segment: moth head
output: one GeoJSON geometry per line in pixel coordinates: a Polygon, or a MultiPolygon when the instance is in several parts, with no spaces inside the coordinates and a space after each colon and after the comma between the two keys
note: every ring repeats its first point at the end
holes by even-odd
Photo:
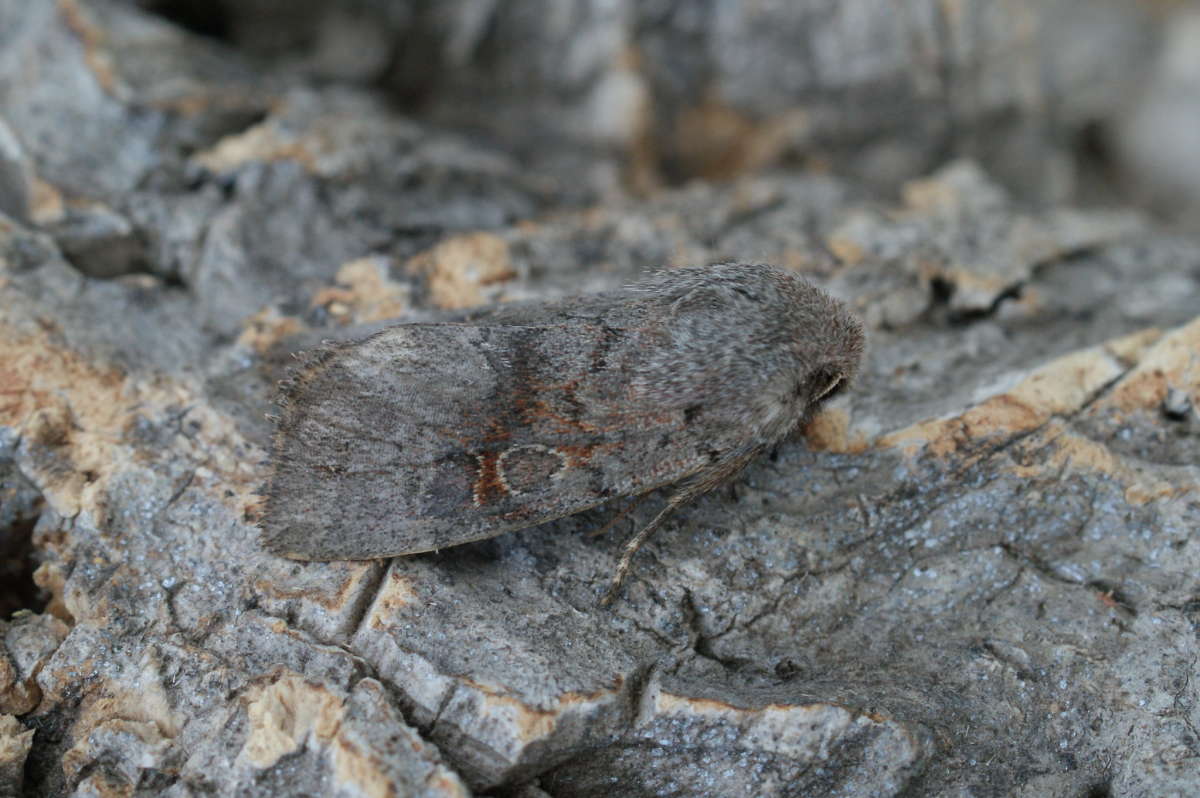
{"type": "Polygon", "coordinates": [[[806,409],[811,416],[822,404],[845,390],[857,373],[864,348],[864,335],[861,323],[850,312],[843,303],[821,294],[815,304],[819,304],[821,312],[801,329],[795,340],[797,363],[804,364],[796,378],[796,402],[806,409]]]}
{"type": "Polygon", "coordinates": [[[780,374],[774,386],[759,395],[762,407],[771,418],[766,427],[773,428],[775,424],[782,424],[788,428],[807,424],[827,401],[841,393],[849,386],[853,372],[836,360],[819,360],[815,366],[806,366],[798,362],[796,368],[780,374]]]}

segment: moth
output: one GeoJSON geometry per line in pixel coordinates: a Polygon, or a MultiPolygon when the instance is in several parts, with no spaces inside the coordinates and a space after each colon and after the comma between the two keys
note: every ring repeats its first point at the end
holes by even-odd
{"type": "Polygon", "coordinates": [[[506,304],[460,322],[399,324],[357,342],[328,344],[305,355],[282,388],[263,523],[264,545],[277,554],[300,560],[368,559],[420,553],[491,537],[571,515],[609,501],[673,486],[662,510],[626,543],[604,602],[615,596],[638,548],[681,505],[731,478],[847,386],[858,368],[864,345],[863,327],[845,305],[792,273],[769,265],[724,264],[663,270],[621,290],[549,302],[506,304]]]}

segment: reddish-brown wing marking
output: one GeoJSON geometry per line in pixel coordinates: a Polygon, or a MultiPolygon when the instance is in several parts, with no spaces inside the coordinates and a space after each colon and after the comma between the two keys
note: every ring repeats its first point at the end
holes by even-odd
{"type": "Polygon", "coordinates": [[[644,347],[638,330],[619,330],[588,322],[539,326],[401,325],[354,344],[331,345],[299,368],[285,394],[264,523],[267,545],[278,553],[300,559],[360,559],[422,552],[487,537],[569,515],[614,497],[631,495],[682,479],[710,462],[710,446],[686,433],[685,411],[640,401],[627,376],[644,347]],[[575,379],[582,365],[588,379],[575,379]]]}

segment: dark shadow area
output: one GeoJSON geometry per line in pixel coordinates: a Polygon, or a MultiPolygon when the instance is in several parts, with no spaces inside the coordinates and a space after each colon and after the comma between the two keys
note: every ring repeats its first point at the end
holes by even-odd
{"type": "Polygon", "coordinates": [[[0,618],[8,619],[17,610],[26,609],[40,612],[45,603],[32,579],[32,573],[36,566],[33,556],[32,535],[43,504],[40,492],[18,472],[10,461],[0,461],[0,618]]]}
{"type": "Polygon", "coordinates": [[[223,4],[210,2],[203,0],[140,0],[139,5],[146,10],[163,17],[180,26],[197,34],[220,40],[228,40],[231,32],[231,24],[228,13],[223,4]]]}

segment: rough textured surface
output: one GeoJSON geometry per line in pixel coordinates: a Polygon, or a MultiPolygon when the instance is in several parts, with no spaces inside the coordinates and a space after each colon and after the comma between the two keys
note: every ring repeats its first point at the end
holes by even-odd
{"type": "MultiPolygon", "coordinates": [[[[720,185],[703,181],[637,201],[597,190],[585,173],[572,185],[551,157],[542,171],[467,137],[395,115],[375,94],[342,86],[315,87],[292,69],[262,66],[121,3],[0,1],[0,542],[22,562],[0,634],[0,780],[11,795],[696,795],[700,794],[1189,796],[1200,791],[1200,464],[1200,243],[1165,233],[1137,213],[1030,204],[999,188],[990,170],[959,160],[910,178],[896,199],[882,199],[854,177],[777,171],[720,185]],[[622,285],[649,266],[729,260],[773,262],[800,272],[850,303],[868,324],[869,351],[854,389],[723,490],[687,506],[645,547],[622,599],[608,611],[596,607],[626,534],[657,510],[653,496],[601,537],[591,536],[622,508],[606,506],[551,524],[429,554],[378,562],[293,563],[265,552],[255,526],[275,384],[291,350],[400,319],[436,319],[493,301],[558,296],[622,285]]],[[[1106,59],[1136,59],[1138,51],[1110,46],[1106,59]]],[[[722,30],[698,16],[703,36],[722,30]]]]}

